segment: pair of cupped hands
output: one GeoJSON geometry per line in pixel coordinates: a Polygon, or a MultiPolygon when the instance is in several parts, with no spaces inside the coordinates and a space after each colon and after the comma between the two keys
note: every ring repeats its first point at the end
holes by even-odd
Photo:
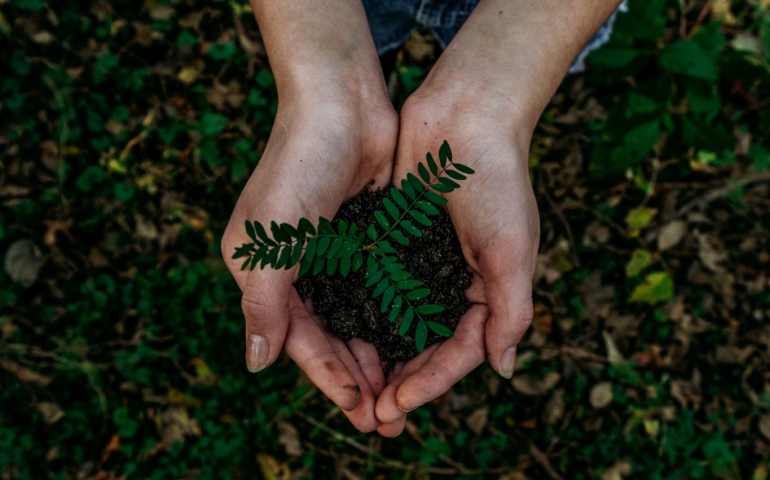
{"type": "Polygon", "coordinates": [[[440,396],[486,359],[494,370],[508,380],[513,374],[517,347],[533,316],[532,283],[539,240],[539,218],[528,172],[529,124],[517,129],[514,115],[504,99],[485,98],[481,89],[432,81],[430,76],[405,104],[398,116],[382,84],[352,91],[341,85],[295,91],[281,99],[272,133],[259,163],[240,196],[222,240],[222,253],[243,294],[242,306],[246,322],[246,360],[248,371],[257,372],[271,366],[283,348],[315,385],[339,407],[358,430],[394,437],[402,433],[408,412],[440,396]],[[417,165],[430,151],[435,157],[444,139],[450,143],[454,159],[477,171],[461,188],[447,195],[448,209],[474,281],[466,293],[472,305],[460,322],[453,337],[431,346],[409,362],[397,364],[386,377],[375,347],[357,338],[345,343],[324,329],[324,319],[314,314],[311,302],[303,302],[293,286],[298,269],[240,271],[242,260],[231,259],[235,248],[250,241],[243,226],[246,220],[296,224],[302,216],[314,222],[321,216],[332,219],[342,203],[367,188],[383,188],[417,172],[417,165]]]}

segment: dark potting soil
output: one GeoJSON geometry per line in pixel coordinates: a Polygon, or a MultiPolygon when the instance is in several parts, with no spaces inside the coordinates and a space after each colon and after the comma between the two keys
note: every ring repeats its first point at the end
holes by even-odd
{"type": "MultiPolygon", "coordinates": [[[[399,315],[394,322],[389,322],[388,313],[380,313],[381,297],[372,298],[373,289],[365,286],[365,265],[360,270],[345,277],[338,274],[329,276],[322,272],[315,276],[307,274],[299,279],[295,286],[302,299],[312,298],[316,313],[325,317],[327,329],[345,341],[358,337],[374,345],[383,361],[391,367],[395,361],[408,360],[417,355],[414,336],[418,320],[417,316],[405,336],[397,335],[404,315],[399,315]]],[[[464,293],[471,283],[471,279],[459,242],[448,214],[442,209],[440,213],[430,217],[433,223],[430,227],[420,226],[423,236],[418,238],[407,234],[411,245],[403,246],[394,241],[389,242],[397,250],[396,257],[416,279],[421,281],[432,291],[426,298],[411,302],[415,306],[431,303],[444,306],[445,310],[437,314],[422,316],[427,320],[442,324],[454,331],[461,317],[471,306],[464,293]]],[[[373,191],[368,190],[342,205],[334,220],[344,220],[348,223],[356,223],[361,231],[365,231],[369,224],[376,223],[373,212],[377,210],[384,211],[382,200],[385,195],[383,190],[373,191]]],[[[436,343],[444,338],[429,330],[426,346],[436,343]]]]}

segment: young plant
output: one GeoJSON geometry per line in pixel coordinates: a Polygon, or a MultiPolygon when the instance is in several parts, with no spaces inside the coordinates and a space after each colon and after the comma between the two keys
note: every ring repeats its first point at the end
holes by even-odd
{"type": "Polygon", "coordinates": [[[437,322],[426,321],[424,317],[444,311],[444,307],[436,304],[412,305],[414,301],[428,297],[431,292],[423,283],[412,276],[394,255],[396,250],[387,239],[402,245],[409,245],[409,238],[404,232],[415,237],[422,237],[422,232],[415,223],[428,227],[433,224],[428,215],[439,214],[439,206],[446,204],[448,200],[434,192],[449,193],[460,187],[459,182],[475,172],[469,167],[452,161],[452,152],[446,140],[439,149],[438,165],[429,152],[426,156],[427,169],[423,162],[418,163],[418,173],[422,181],[411,173],[401,183],[402,191],[390,187],[390,196],[383,199],[384,212],[374,211],[376,223],[368,225],[365,230],[359,230],[358,225],[340,220],[336,225],[321,216],[316,226],[304,217],[299,220],[297,227],[284,223],[279,225],[274,220],[270,226],[271,237],[260,222],[245,221],[246,232],[253,242],[236,248],[234,259],[246,257],[241,269],[271,266],[275,269],[288,269],[300,263],[299,276],[312,272],[313,276],[325,270],[328,276],[338,272],[345,277],[366,265],[366,286],[373,288],[372,294],[375,299],[381,296],[381,313],[389,312],[389,321],[394,322],[403,310],[403,318],[398,334],[403,336],[417,318],[415,335],[416,349],[421,353],[425,346],[428,328],[441,336],[452,337],[452,331],[437,322]]]}

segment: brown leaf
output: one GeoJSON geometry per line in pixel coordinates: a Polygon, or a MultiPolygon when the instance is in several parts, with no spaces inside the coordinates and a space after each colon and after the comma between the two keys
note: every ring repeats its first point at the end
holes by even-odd
{"type": "Polygon", "coordinates": [[[679,243],[687,231],[687,222],[679,220],[675,220],[664,226],[661,230],[658,237],[658,250],[663,251],[667,250],[679,243]]]}
{"type": "Polygon", "coordinates": [[[36,407],[43,415],[45,423],[50,425],[57,422],[64,416],[64,412],[53,402],[38,402],[36,407]]]}
{"type": "Polygon", "coordinates": [[[52,246],[56,244],[56,233],[61,232],[67,236],[71,242],[75,242],[69,231],[73,223],[73,219],[68,219],[66,220],[45,220],[47,230],[44,236],[44,243],[49,246],[52,246]]]}
{"type": "Polygon", "coordinates": [[[185,436],[191,436],[200,437],[201,431],[196,419],[190,418],[186,408],[178,406],[169,407],[162,415],[161,420],[162,428],[161,443],[164,448],[169,449],[173,443],[184,441],[185,436]]]}
{"type": "Polygon", "coordinates": [[[41,30],[33,34],[30,38],[36,43],[43,45],[49,45],[56,40],[55,36],[49,32],[45,30],[41,30]]]}
{"type": "Polygon", "coordinates": [[[546,405],[542,417],[543,422],[548,425],[554,425],[560,421],[565,412],[565,405],[563,399],[564,389],[558,389],[552,396],[548,403],[546,405]]]}
{"type": "Polygon", "coordinates": [[[696,232],[698,240],[699,246],[698,254],[704,266],[716,273],[725,271],[722,263],[729,260],[729,255],[722,242],[718,238],[696,232]]]}
{"type": "Polygon", "coordinates": [[[631,463],[627,460],[620,460],[611,467],[605,469],[602,475],[601,480],[623,480],[623,477],[630,475],[631,471],[631,463]]]}
{"type": "Polygon", "coordinates": [[[544,395],[556,385],[560,381],[561,375],[556,372],[550,372],[542,380],[534,380],[529,374],[523,374],[515,376],[512,381],[513,388],[518,392],[526,395],[535,396],[544,395]]]}
{"type": "Polygon", "coordinates": [[[116,432],[111,438],[108,444],[104,449],[101,461],[105,462],[109,459],[110,455],[114,452],[119,452],[121,449],[120,441],[120,437],[116,432]]]}
{"type": "Polygon", "coordinates": [[[9,360],[4,359],[0,359],[0,366],[17,377],[20,381],[24,382],[35,383],[44,386],[48,385],[51,381],[51,377],[47,377],[36,373],[9,360]]]}
{"type": "Polygon", "coordinates": [[[259,453],[257,456],[257,461],[260,466],[261,472],[265,479],[266,480],[289,480],[291,473],[288,464],[281,463],[273,457],[267,454],[259,453]]]}
{"type": "Polygon", "coordinates": [[[599,409],[608,406],[613,401],[612,382],[600,382],[593,387],[590,393],[590,404],[595,408],[599,409]]]}
{"type": "Polygon", "coordinates": [[[770,442],[770,414],[765,414],[759,419],[758,426],[759,430],[764,437],[770,442]]]}
{"type": "Polygon", "coordinates": [[[605,345],[607,351],[607,355],[608,361],[612,364],[624,363],[622,362],[626,361],[618,349],[611,335],[605,330],[601,332],[605,345]]]}
{"type": "Polygon", "coordinates": [[[488,420],[488,411],[487,407],[483,407],[474,411],[466,420],[469,429],[479,436],[482,433],[487,424],[488,420]]]}
{"type": "Polygon", "coordinates": [[[716,350],[716,356],[717,362],[725,364],[740,364],[746,361],[750,357],[753,352],[755,347],[753,345],[749,345],[741,349],[733,345],[724,345],[722,346],[718,346],[716,350]]]}
{"type": "Polygon", "coordinates": [[[286,422],[279,422],[277,426],[280,432],[278,440],[279,444],[283,445],[288,456],[298,456],[302,455],[303,451],[299,437],[299,433],[294,426],[286,422]]]}
{"type": "Polygon", "coordinates": [[[36,244],[30,240],[18,240],[11,245],[6,253],[4,261],[5,270],[14,282],[17,282],[26,288],[32,285],[35,281],[39,271],[43,264],[43,258],[42,253],[36,244]]]}

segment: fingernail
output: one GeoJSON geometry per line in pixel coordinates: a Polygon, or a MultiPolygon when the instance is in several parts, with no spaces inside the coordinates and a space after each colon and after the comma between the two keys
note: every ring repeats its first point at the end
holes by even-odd
{"type": "Polygon", "coordinates": [[[505,351],[502,356],[499,366],[498,372],[503,378],[507,379],[511,379],[514,372],[516,353],[517,346],[512,346],[505,351]]]}
{"type": "Polygon", "coordinates": [[[405,413],[408,413],[412,411],[417,410],[415,409],[419,407],[416,407],[412,409],[406,410],[402,408],[399,405],[398,409],[405,413]]]}
{"type": "Polygon", "coordinates": [[[253,334],[248,337],[246,357],[247,368],[249,372],[254,373],[261,371],[266,367],[269,361],[269,346],[265,338],[259,335],[253,334]]]}

